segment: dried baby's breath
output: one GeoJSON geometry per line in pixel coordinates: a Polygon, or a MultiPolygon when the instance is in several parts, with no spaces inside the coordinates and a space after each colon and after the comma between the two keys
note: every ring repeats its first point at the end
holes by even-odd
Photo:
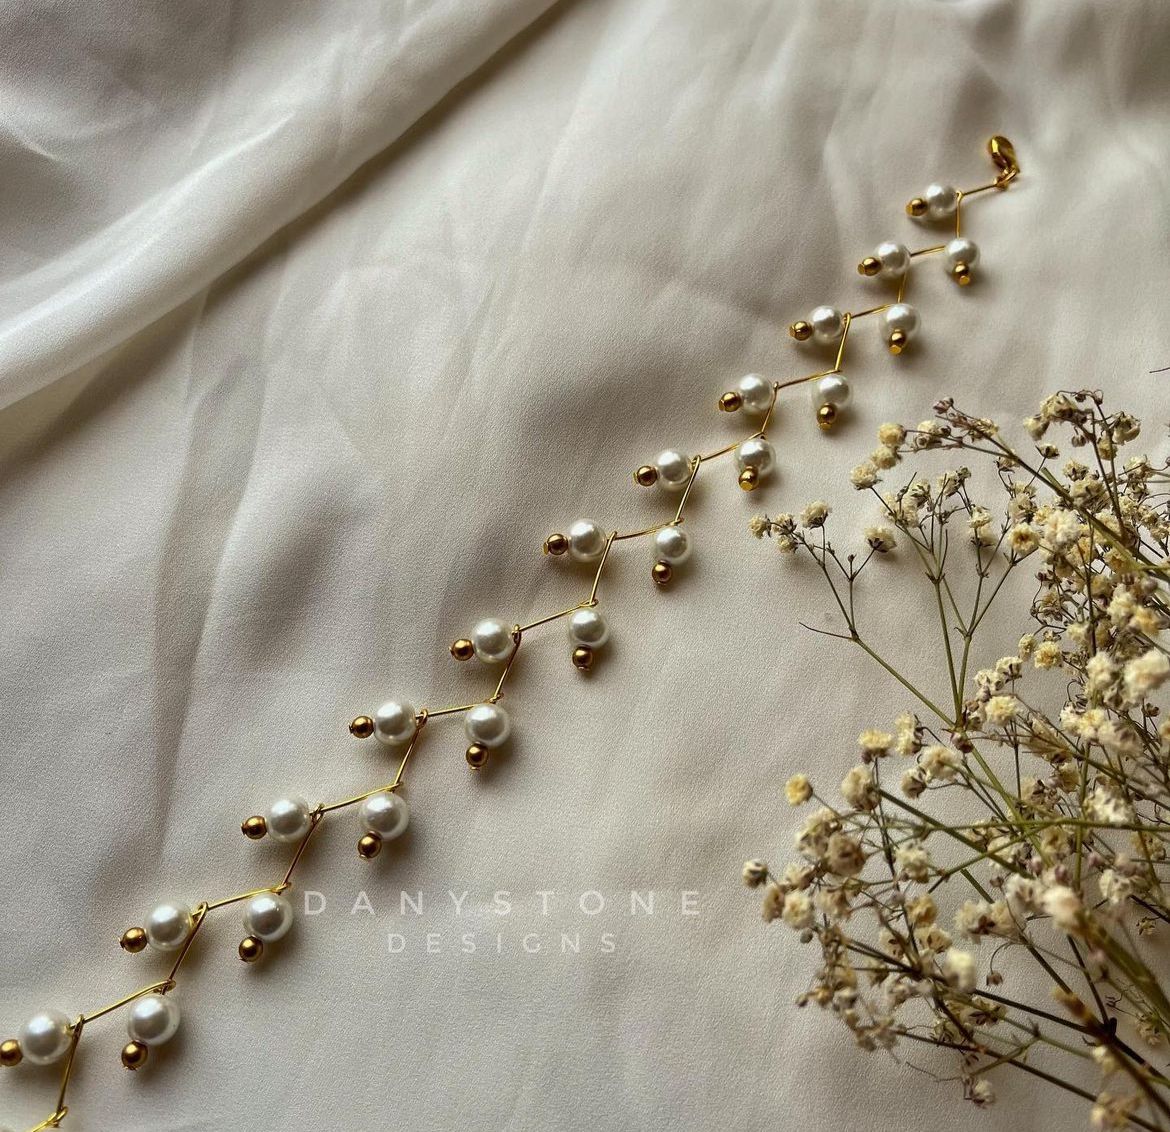
{"type": "Polygon", "coordinates": [[[824,797],[799,773],[784,788],[792,806],[816,801],[795,836],[796,858],[778,877],[756,860],[745,865],[744,882],[765,885],[764,919],[781,921],[820,949],[821,963],[801,1003],[816,1003],[842,1021],[863,1050],[898,1048],[906,1060],[924,1044],[953,1054],[964,1098],[985,1107],[995,1096],[989,1076],[1013,1068],[1092,1100],[1088,1121],[1096,1128],[1170,1128],[1170,1080],[1160,1055],[1170,1035],[1170,992],[1158,943],[1170,922],[1170,727],[1156,698],[1170,683],[1170,464],[1122,452],[1141,432],[1133,414],[1106,411],[1097,391],[1060,391],[1023,423],[1032,444],[1011,448],[996,422],[967,415],[946,399],[917,428],[883,424],[874,453],[848,477],[855,488],[871,493],[881,513],[854,554],[837,552],[828,530],[830,507],[818,500],[799,514],[752,520],[752,533],[816,564],[841,621],[840,630],[817,630],[865,652],[901,686],[911,711],[869,722],[851,756],[842,747],[840,788],[824,797]],[[917,569],[937,614],[937,654],[923,657],[924,629],[904,669],[883,651],[890,636],[862,630],[863,575],[897,544],[899,560],[917,569]],[[1021,616],[1008,641],[989,641],[988,610],[1013,603],[1021,616]],[[935,472],[897,476],[899,465],[956,453],[963,461],[935,472]],[[1003,491],[998,502],[975,490],[978,462],[987,462],[1003,491]],[[1077,451],[1061,463],[1061,446],[1077,451]]]}

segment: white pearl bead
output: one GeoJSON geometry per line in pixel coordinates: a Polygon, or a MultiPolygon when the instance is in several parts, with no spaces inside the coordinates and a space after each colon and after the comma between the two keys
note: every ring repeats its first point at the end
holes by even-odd
{"type": "Polygon", "coordinates": [[[818,306],[811,313],[808,320],[813,329],[813,336],[816,341],[823,344],[831,344],[836,342],[842,335],[844,328],[844,314],[839,310],[830,306],[818,306]]]}
{"type": "Polygon", "coordinates": [[[410,741],[414,736],[417,726],[416,713],[412,704],[404,700],[391,700],[382,704],[374,714],[375,736],[383,743],[389,745],[400,745],[410,741]]]}
{"type": "Polygon", "coordinates": [[[598,524],[589,520],[577,520],[568,529],[569,554],[577,561],[592,561],[598,559],[603,554],[607,540],[606,534],[598,524]]]}
{"type": "Polygon", "coordinates": [[[948,270],[961,263],[972,267],[979,259],[979,250],[976,244],[965,237],[956,237],[947,244],[944,250],[944,259],[948,270]]]}
{"type": "Polygon", "coordinates": [[[682,527],[677,525],[671,525],[659,530],[654,537],[654,559],[671,565],[679,564],[689,557],[691,550],[689,537],[682,527]]]}
{"type": "Polygon", "coordinates": [[[257,895],[251,898],[245,907],[244,920],[245,929],[248,934],[264,942],[275,942],[287,934],[293,923],[293,907],[289,900],[281,894],[268,892],[257,895]]]}
{"type": "Polygon", "coordinates": [[[176,1002],[170,997],[159,994],[150,994],[137,999],[130,1005],[127,1020],[127,1030],[131,1039],[151,1046],[165,1043],[175,1036],[180,1022],[180,1011],[176,1002]]]}
{"type": "Polygon", "coordinates": [[[578,609],[568,618],[568,634],[573,645],[597,648],[605,644],[609,636],[609,628],[601,613],[594,608],[578,609]]]}
{"type": "Polygon", "coordinates": [[[666,450],[658,454],[655,464],[658,472],[658,483],[668,490],[680,490],[685,487],[691,476],[692,467],[690,459],[682,453],[676,450],[666,450]]]}
{"type": "Polygon", "coordinates": [[[909,338],[913,336],[918,329],[920,321],[917,309],[907,303],[895,303],[888,307],[881,315],[881,324],[884,328],[884,338],[896,330],[902,331],[909,338]]]}
{"type": "Polygon", "coordinates": [[[388,791],[382,791],[364,800],[360,808],[360,818],[367,831],[377,834],[384,840],[394,839],[405,831],[409,823],[409,808],[405,800],[395,793],[388,791]]]}
{"type": "Polygon", "coordinates": [[[59,1061],[68,1051],[72,1039],[70,1019],[62,1012],[57,1010],[45,1010],[36,1014],[25,1023],[17,1037],[25,1058],[33,1064],[46,1065],[59,1061]]]}
{"type": "Polygon", "coordinates": [[[155,949],[166,952],[176,951],[184,944],[193,927],[193,918],[189,907],[177,902],[165,902],[154,908],[145,921],[144,928],[149,944],[155,949]]]}
{"type": "Polygon", "coordinates": [[[498,663],[508,659],[515,645],[512,637],[513,627],[496,618],[486,618],[477,623],[471,634],[471,638],[477,658],[486,663],[498,663]]]}
{"type": "Polygon", "coordinates": [[[757,437],[744,441],[735,451],[735,461],[740,471],[753,466],[761,476],[768,474],[774,466],[775,458],[775,450],[771,443],[765,439],[757,437]]]}
{"type": "Polygon", "coordinates": [[[932,219],[940,220],[953,215],[958,206],[959,198],[959,191],[953,186],[935,183],[928,186],[923,195],[927,208],[927,215],[932,219]]]}
{"type": "Polygon", "coordinates": [[[498,747],[508,740],[511,729],[510,718],[503,708],[496,704],[483,703],[476,705],[465,714],[465,732],[469,741],[490,748],[498,747]]]}
{"type": "Polygon", "coordinates": [[[744,410],[750,414],[761,415],[766,414],[772,404],[773,398],[773,384],[757,374],[749,374],[740,379],[737,385],[737,389],[741,397],[744,410]]]}
{"type": "Polygon", "coordinates": [[[873,253],[881,265],[879,276],[886,278],[898,278],[905,274],[911,264],[911,257],[908,248],[900,243],[886,241],[880,244],[873,253]]]}
{"type": "Polygon", "coordinates": [[[279,798],[270,805],[265,815],[269,835],[278,842],[291,843],[299,840],[307,834],[311,823],[310,808],[306,799],[296,796],[279,798]]]}
{"type": "Polygon", "coordinates": [[[839,407],[844,407],[849,402],[851,395],[851,388],[847,380],[839,374],[830,374],[822,377],[813,384],[812,393],[812,400],[815,408],[830,404],[839,407]]]}

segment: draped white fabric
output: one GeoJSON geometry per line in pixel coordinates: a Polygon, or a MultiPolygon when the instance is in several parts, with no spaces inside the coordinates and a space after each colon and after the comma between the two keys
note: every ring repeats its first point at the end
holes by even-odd
{"type": "MultiPolygon", "coordinates": [[[[788,857],[795,822],[780,786],[801,767],[830,789],[854,760],[855,733],[904,707],[901,691],[852,650],[798,627],[833,624],[815,579],[747,537],[747,516],[826,498],[846,529],[871,516],[845,481],[884,419],[919,421],[942,394],[1011,423],[1054,387],[1096,385],[1161,426],[1170,341],[1165,309],[1170,158],[1170,10],[1159,0],[789,2],[778,0],[408,0],[160,5],[19,0],[0,14],[0,618],[4,869],[0,870],[0,1030],[14,1030],[37,1005],[88,1010],[162,974],[159,955],[124,956],[116,939],[160,898],[209,899],[280,879],[284,859],[273,845],[245,843],[237,824],[282,791],[330,801],[389,777],[390,756],[345,734],[348,718],[394,693],[434,708],[488,695],[493,675],[446,652],[481,614],[531,621],[587,594],[588,573],[539,555],[542,538],[582,514],[623,528],[660,520],[669,501],[631,485],[629,472],[664,446],[716,447],[744,424],[714,413],[715,396],[746,371],[794,377],[815,365],[784,329],[820,301],[859,307],[876,291],[853,266],[882,238],[922,242],[901,206],[935,178],[973,186],[993,172],[980,147],[996,131],[1016,141],[1025,174],[1011,191],[970,201],[965,229],[983,248],[978,284],[961,292],[926,262],[911,285],[924,317],[920,342],[895,361],[861,323],[848,361],[857,389],[848,421],[829,439],[815,429],[804,393],[784,398],[775,431],[781,469],[763,492],[744,497],[726,465],[703,474],[689,522],[697,550],[669,591],[654,591],[644,544],[620,546],[601,590],[614,637],[588,679],[573,671],[562,626],[531,634],[508,690],[516,738],[484,775],[467,770],[458,721],[434,720],[408,775],[412,830],[371,864],[357,860],[354,815],[328,820],[297,878],[328,901],[255,968],[237,962],[238,911],[214,914],[175,992],[185,1012],[180,1036],[137,1075],[120,1069],[121,1020],[94,1023],[83,1044],[66,1128],[96,1129],[623,1128],[1068,1128],[1080,1105],[1036,1104],[1033,1083],[1000,1077],[1001,1109],[960,1108],[959,1088],[852,1049],[840,1027],[791,1005],[816,963],[737,883],[744,856],[788,857]]],[[[866,609],[884,644],[934,680],[908,562],[890,562],[866,609]]],[[[25,1068],[3,1078],[0,1123],[29,1128],[50,1111],[54,1076],[25,1068]]],[[[984,662],[1012,649],[1019,618],[992,627],[984,662]]]]}

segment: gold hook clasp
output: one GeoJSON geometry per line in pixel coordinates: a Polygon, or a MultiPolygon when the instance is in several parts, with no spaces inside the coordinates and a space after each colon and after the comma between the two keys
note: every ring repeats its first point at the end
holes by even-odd
{"type": "Polygon", "coordinates": [[[1010,140],[1001,135],[995,135],[988,140],[987,148],[993,162],[1000,171],[996,179],[996,186],[1003,189],[1020,174],[1020,168],[1013,144],[1010,140]]]}

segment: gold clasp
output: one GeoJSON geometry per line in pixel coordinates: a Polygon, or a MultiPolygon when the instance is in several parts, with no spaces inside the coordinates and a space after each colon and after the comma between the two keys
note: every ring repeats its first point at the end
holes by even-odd
{"type": "Polygon", "coordinates": [[[1010,140],[1000,134],[990,138],[987,144],[987,148],[993,162],[1000,171],[996,179],[996,187],[1003,188],[1020,174],[1020,168],[1013,144],[1010,140]]]}

